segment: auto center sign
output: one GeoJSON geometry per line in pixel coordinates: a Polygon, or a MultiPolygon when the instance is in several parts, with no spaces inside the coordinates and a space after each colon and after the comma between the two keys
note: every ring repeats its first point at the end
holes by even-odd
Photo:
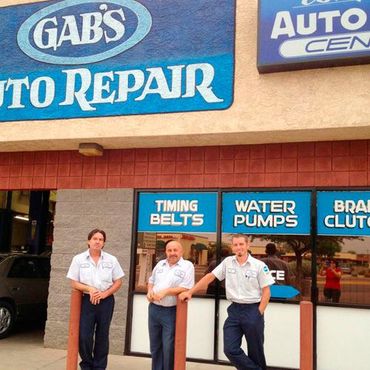
{"type": "Polygon", "coordinates": [[[168,0],[64,0],[44,2],[0,8],[0,43],[2,58],[0,70],[0,121],[106,116],[225,109],[232,105],[233,95],[234,63],[235,0],[218,0],[216,9],[212,0],[168,0]]]}
{"type": "Polygon", "coordinates": [[[259,7],[259,34],[258,57],[258,68],[260,72],[268,72],[317,67],[364,63],[370,62],[370,0],[260,0],[259,7]]]}

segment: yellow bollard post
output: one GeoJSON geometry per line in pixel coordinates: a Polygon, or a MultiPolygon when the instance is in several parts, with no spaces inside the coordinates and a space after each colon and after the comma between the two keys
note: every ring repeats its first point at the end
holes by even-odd
{"type": "Polygon", "coordinates": [[[82,293],[77,290],[72,290],[71,294],[70,309],[69,333],[68,340],[66,370],[77,370],[78,363],[79,341],[79,326],[81,311],[82,293]]]}

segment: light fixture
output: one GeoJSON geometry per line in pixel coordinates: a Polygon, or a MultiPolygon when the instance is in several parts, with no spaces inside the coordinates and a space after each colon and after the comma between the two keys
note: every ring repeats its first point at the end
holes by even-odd
{"type": "Polygon", "coordinates": [[[103,156],[103,147],[100,145],[96,143],[80,143],[79,146],[79,152],[81,155],[88,156],[103,156]]]}
{"type": "Polygon", "coordinates": [[[29,221],[29,219],[28,215],[18,215],[14,216],[14,218],[20,220],[25,221],[29,221]]]}

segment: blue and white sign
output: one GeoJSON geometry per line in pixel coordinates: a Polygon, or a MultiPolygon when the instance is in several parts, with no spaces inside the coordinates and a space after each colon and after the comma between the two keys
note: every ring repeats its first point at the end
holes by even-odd
{"type": "Polygon", "coordinates": [[[370,236],[370,191],[359,191],[343,192],[339,191],[329,192],[317,192],[317,235],[355,236],[370,236]]]}
{"type": "Polygon", "coordinates": [[[138,232],[163,232],[212,233],[216,232],[217,226],[217,193],[140,193],[139,198],[138,232]]]}
{"type": "Polygon", "coordinates": [[[247,192],[245,193],[227,193],[223,194],[222,207],[222,233],[269,234],[296,235],[310,235],[310,212],[311,192],[247,192]]]}
{"type": "Polygon", "coordinates": [[[233,102],[235,14],[235,0],[219,0],[216,7],[214,0],[168,0],[61,0],[0,8],[0,43],[2,59],[0,69],[0,121],[6,121],[108,116],[227,109],[233,102]]]}
{"type": "Polygon", "coordinates": [[[296,296],[301,293],[297,290],[297,289],[289,285],[277,285],[275,284],[270,286],[271,297],[274,298],[290,299],[295,297],[296,296]]]}
{"type": "Polygon", "coordinates": [[[370,59],[370,0],[259,0],[259,23],[258,68],[260,72],[270,72],[286,70],[351,64],[368,63],[370,59]]]}

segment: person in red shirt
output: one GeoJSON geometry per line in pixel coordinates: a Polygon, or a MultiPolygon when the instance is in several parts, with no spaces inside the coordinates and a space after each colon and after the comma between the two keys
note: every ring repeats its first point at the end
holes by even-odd
{"type": "Polygon", "coordinates": [[[321,266],[320,271],[320,275],[325,276],[326,278],[324,289],[324,295],[327,301],[335,303],[338,303],[340,298],[341,292],[340,281],[342,274],[342,272],[338,265],[337,261],[331,260],[326,262],[326,265],[321,266]]]}

